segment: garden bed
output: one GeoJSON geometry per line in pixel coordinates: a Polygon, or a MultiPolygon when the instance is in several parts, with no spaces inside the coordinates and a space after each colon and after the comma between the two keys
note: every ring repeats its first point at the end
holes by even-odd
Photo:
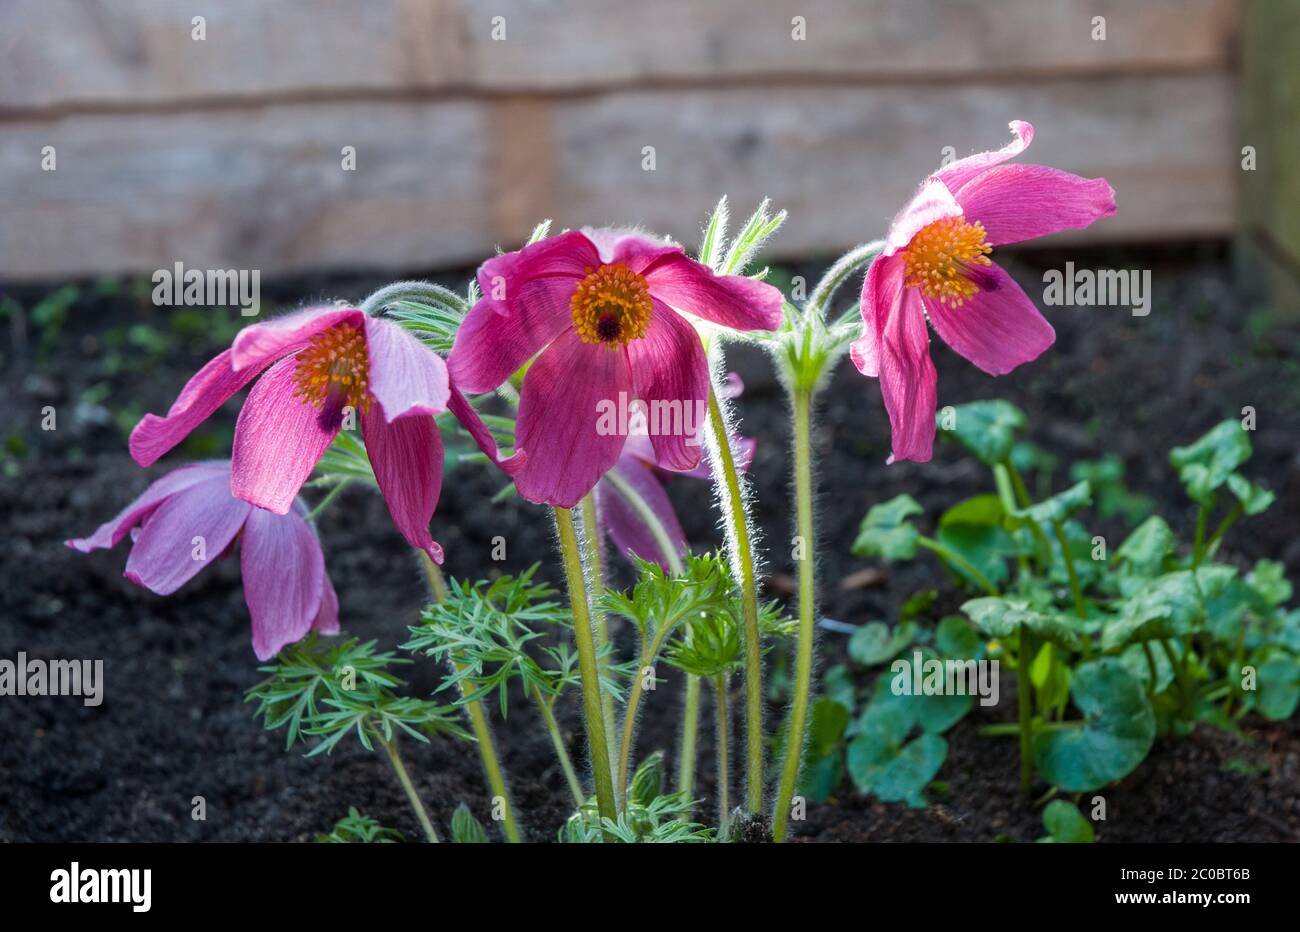
{"type": "MultiPolygon", "coordinates": [[[[177,327],[171,311],[139,303],[130,289],[84,289],[62,322],[27,327],[4,357],[10,399],[0,504],[10,531],[0,579],[0,657],[103,658],[106,699],[93,709],[72,698],[5,698],[0,723],[0,764],[5,771],[0,841],[293,841],[330,830],[349,804],[414,838],[420,833],[384,758],[344,744],[329,758],[304,759],[256,721],[243,693],[258,680],[236,565],[229,560],[164,601],[121,578],[126,549],[83,557],[63,547],[62,539],[91,531],[146,486],[146,475],[130,461],[117,412],[165,411],[180,384],[222,343],[200,319],[177,327]],[[57,409],[57,430],[38,430],[43,405],[57,409]],[[190,818],[195,795],[206,799],[206,821],[190,818]]],[[[1225,560],[1245,566],[1262,557],[1300,566],[1299,386],[1296,331],[1243,303],[1228,285],[1228,262],[1218,246],[1195,245],[1162,251],[1070,253],[1077,266],[1151,268],[1155,294],[1150,316],[1138,319],[1122,308],[1048,308],[1059,337],[1055,349],[1009,376],[990,381],[934,340],[940,406],[1002,396],[1029,414],[1028,436],[1064,462],[1116,453],[1126,464],[1129,487],[1156,500],[1161,513],[1183,534],[1195,519],[1166,455],[1249,404],[1259,412],[1251,474],[1278,494],[1274,508],[1237,529],[1226,542],[1225,560]]],[[[823,614],[839,622],[892,621],[908,595],[948,578],[932,558],[887,567],[848,553],[867,507],[907,491],[930,515],[985,488],[983,468],[953,444],[939,444],[933,463],[885,466],[890,436],[877,388],[844,363],[824,396],[817,432],[823,614]]],[[[1250,717],[1239,736],[1201,726],[1187,739],[1162,738],[1136,772],[1107,791],[1107,821],[1096,826],[1100,841],[1300,841],[1300,726],[1250,717]]],[[[937,778],[946,787],[925,810],[865,800],[847,783],[793,826],[795,839],[819,841],[1030,841],[1044,834],[1038,812],[1020,794],[1013,739],[979,737],[978,724],[1014,719],[1015,676],[1005,674],[998,706],[967,718],[949,733],[950,753],[937,778]]],[[[424,590],[415,563],[378,497],[356,488],[346,490],[319,522],[346,632],[395,646],[416,618],[424,590]]],[[[544,510],[512,498],[485,508],[502,478],[476,466],[449,473],[433,527],[453,576],[518,571],[539,560],[556,586],[550,524],[544,510]],[[496,535],[507,539],[507,560],[493,564],[488,555],[496,535]]],[[[791,594],[788,420],[784,395],[761,355],[738,348],[730,360],[747,387],[739,405],[742,431],[760,441],[751,471],[772,596],[791,594]]],[[[517,703],[497,732],[518,813],[531,840],[552,840],[570,810],[563,777],[533,711],[517,703]]],[[[463,800],[485,821],[489,806],[476,757],[459,744],[404,745],[417,787],[440,825],[463,800]]],[[[638,749],[674,748],[679,673],[665,669],[666,681],[646,701],[638,749]]],[[[671,489],[691,542],[701,549],[717,543],[708,485],[681,479],[671,489]]],[[[186,448],[195,455],[221,455],[227,448],[236,406],[230,405],[186,448]]],[[[1044,267],[1062,267],[1066,257],[1030,251],[1007,265],[1033,295],[1044,267]]],[[[287,282],[279,294],[363,295],[374,281],[287,282]]],[[[822,631],[819,668],[844,658],[845,635],[822,631]]],[[[582,755],[576,703],[560,719],[575,755],[582,755]]],[[[426,693],[437,685],[428,663],[413,667],[412,688],[426,693]]],[[[700,787],[707,799],[713,780],[708,738],[703,738],[700,787]]],[[[1090,528],[1118,542],[1127,527],[1089,517],[1090,528]]]]}

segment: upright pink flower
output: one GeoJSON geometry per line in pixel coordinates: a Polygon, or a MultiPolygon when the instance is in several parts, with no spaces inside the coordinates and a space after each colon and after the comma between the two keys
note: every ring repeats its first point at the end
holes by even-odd
{"type": "Polygon", "coordinates": [[[1002,165],[1025,150],[1034,138],[1031,124],[1014,120],[1010,125],[1015,139],[1002,150],[971,155],[932,174],[893,222],[884,248],[867,272],[860,300],[865,329],[850,351],[854,363],[865,376],[878,377],[892,429],[891,460],[929,461],[935,432],[936,374],[930,355],[926,318],[949,346],[990,375],[1002,375],[1037,357],[1054,342],[1054,330],[1015,281],[988,257],[994,247],[1040,237],[1060,230],[1082,228],[1115,212],[1114,192],[1104,179],[1087,179],[1048,167],[1024,164],[1002,165]]]}
{"type": "Polygon", "coordinates": [[[253,506],[231,495],[231,469],[227,462],[204,462],[177,468],[156,481],[114,518],[99,527],[90,537],[66,541],[68,546],[84,553],[114,547],[130,532],[133,542],[124,575],[134,583],[162,596],[171,594],[232,547],[239,538],[245,599],[252,619],[252,644],[258,660],[267,660],[285,646],[301,639],[312,629],[331,635],[339,631],[337,596],[326,571],[321,547],[299,501],[282,516],[253,506]]]}
{"type": "Polygon", "coordinates": [[[655,429],[653,415],[650,440],[658,463],[672,469],[693,469],[700,461],[698,435],[709,388],[709,372],[699,335],[678,310],[735,330],[774,329],[780,321],[782,298],[777,288],[744,277],[716,275],[709,267],[689,259],[680,247],[613,230],[570,231],[487,261],[477,272],[483,296],[462,324],[447,362],[454,380],[468,393],[494,390],[536,355],[523,380],[515,435],[528,458],[513,474],[522,497],[563,507],[573,507],[618,460],[627,434],[601,427],[602,418],[612,407],[635,399],[656,411],[676,410],[681,430],[655,429]]]}
{"type": "Polygon", "coordinates": [[[130,450],[137,463],[147,467],[166,453],[238,391],[262,374],[250,392],[237,421],[231,467],[231,490],[238,498],[281,515],[286,514],[304,482],[342,427],[350,408],[359,420],[373,471],[397,528],[408,542],[442,563],[442,548],[431,538],[428,527],[440,493],[444,449],[433,417],[450,408],[488,454],[503,467],[490,434],[463,396],[450,385],[444,360],[393,322],[366,315],[358,309],[310,308],[245,328],[235,338],[231,347],[207,363],[187,384],[164,418],[147,413],[130,434],[130,450]]]}

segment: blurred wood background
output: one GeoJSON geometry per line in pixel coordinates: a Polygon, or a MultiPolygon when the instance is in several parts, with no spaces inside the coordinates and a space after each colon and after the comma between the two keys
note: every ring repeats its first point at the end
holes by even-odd
{"type": "Polygon", "coordinates": [[[230,0],[202,5],[180,0],[4,0],[0,15],[0,275],[9,280],[153,270],[180,261],[193,268],[259,268],[266,275],[321,269],[420,269],[479,261],[497,245],[515,245],[545,216],[561,225],[640,224],[694,245],[703,219],[722,193],[743,213],[767,195],[791,217],[770,251],[777,257],[823,255],[877,236],[926,172],[938,166],[947,146],[960,155],[1006,143],[1008,119],[1028,119],[1038,132],[1028,159],[1111,180],[1119,195],[1120,214],[1073,238],[1078,242],[1227,237],[1234,232],[1241,170],[1235,99],[1243,0],[502,0],[230,0]],[[346,146],[356,147],[356,171],[341,167],[346,146]],[[206,39],[191,38],[198,14],[205,15],[206,39]],[[57,170],[43,170],[43,153],[53,146],[57,170]],[[1094,39],[1095,17],[1105,17],[1105,40],[1094,39]]]}

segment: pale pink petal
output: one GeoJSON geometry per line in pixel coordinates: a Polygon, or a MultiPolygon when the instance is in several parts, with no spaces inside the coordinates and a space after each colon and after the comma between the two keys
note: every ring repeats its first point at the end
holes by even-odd
{"type": "Polygon", "coordinates": [[[233,497],[223,470],[172,495],[146,519],[131,550],[124,573],[129,580],[159,595],[170,595],[207,565],[221,556],[240,531],[252,509],[250,505],[233,497]]]}
{"type": "Polygon", "coordinates": [[[259,368],[306,346],[312,337],[340,323],[350,322],[359,327],[365,315],[359,309],[324,306],[304,309],[246,327],[237,334],[232,344],[232,368],[238,371],[252,366],[259,368]]]}
{"type": "Polygon", "coordinates": [[[430,536],[429,525],[440,494],[443,463],[443,446],[434,418],[430,416],[412,416],[389,422],[376,410],[362,414],[362,429],[368,454],[376,479],[394,522],[400,533],[413,547],[425,551],[437,564],[443,561],[443,550],[430,536]]]}
{"type": "Polygon", "coordinates": [[[640,271],[645,277],[652,297],[672,307],[722,326],[741,331],[760,330],[774,330],[780,325],[783,299],[780,291],[769,284],[742,276],[717,275],[708,267],[689,258],[677,248],[662,255],[640,271]]]}
{"type": "Polygon", "coordinates": [[[233,395],[254,379],[271,360],[235,372],[231,367],[232,350],[226,350],[208,362],[187,383],[164,418],[147,413],[134,428],[129,439],[129,450],[136,463],[143,467],[149,466],[178,444],[196,427],[205,420],[233,395]]]}
{"type": "Polygon", "coordinates": [[[984,270],[989,273],[985,278],[996,285],[991,289],[983,287],[957,308],[934,301],[925,302],[930,321],[941,338],[958,353],[990,375],[1002,375],[1037,357],[1054,343],[1054,331],[1019,285],[995,263],[984,270]]]}
{"type": "Polygon", "coordinates": [[[369,364],[369,390],[382,408],[384,417],[389,421],[411,415],[436,415],[446,410],[449,393],[449,381],[446,365],[442,358],[397,324],[372,317],[365,317],[365,331],[369,364]]]}
{"type": "Polygon", "coordinates": [[[905,261],[901,255],[886,256],[880,255],[874,259],[865,277],[860,302],[860,309],[864,326],[862,336],[851,344],[850,355],[853,362],[862,374],[874,378],[879,374],[881,324],[898,301],[904,287],[905,261]]]}
{"type": "Polygon", "coordinates": [[[980,222],[985,229],[988,242],[995,246],[1041,237],[1061,230],[1085,228],[1097,220],[1114,215],[1116,209],[1114,191],[1105,179],[1088,179],[1046,166],[1016,164],[996,167],[977,175],[954,194],[963,208],[967,222],[980,222]]]}
{"type": "MultiPolygon", "coordinates": [[[[630,553],[669,569],[669,560],[653,531],[637,509],[633,507],[612,482],[603,479],[595,488],[600,522],[608,533],[617,552],[625,556],[630,553]]],[[[637,458],[624,454],[612,471],[631,487],[660,522],[668,538],[675,546],[679,557],[687,551],[686,539],[668,496],[650,467],[637,458]]]]}
{"type": "Polygon", "coordinates": [[[232,461],[231,489],[235,496],[280,515],[287,513],[302,486],[342,426],[336,412],[333,417],[294,396],[294,375],[296,359],[291,357],[280,361],[270,368],[249,393],[236,425],[232,461]]]}
{"type": "Polygon", "coordinates": [[[560,337],[532,364],[523,382],[517,418],[517,442],[527,455],[514,477],[519,494],[526,500],[569,508],[575,506],[617,460],[626,438],[618,429],[617,411],[632,403],[632,379],[625,350],[585,344],[571,331],[560,337]]]}
{"type": "Polygon", "coordinates": [[[241,564],[245,599],[252,619],[252,644],[257,658],[265,662],[285,647],[305,637],[321,612],[326,578],[323,555],[316,535],[296,511],[281,515],[254,508],[248,515],[241,544],[241,564]]]}
{"type": "Polygon", "coordinates": [[[322,576],[322,595],[320,608],[312,624],[312,630],[324,635],[336,635],[340,631],[338,598],[327,571],[322,576]]]}
{"type": "Polygon", "coordinates": [[[963,214],[961,208],[946,185],[933,178],[926,180],[918,191],[893,220],[887,235],[885,248],[875,262],[892,257],[907,247],[918,232],[935,221],[963,214]]]}
{"type": "Polygon", "coordinates": [[[931,458],[935,427],[937,375],[930,356],[928,331],[919,292],[908,287],[896,295],[895,303],[879,321],[879,377],[882,394],[891,425],[892,454],[888,462],[903,460],[927,461],[931,458]]]}
{"type": "Polygon", "coordinates": [[[710,388],[708,365],[700,338],[692,326],[664,304],[654,300],[651,324],[643,337],[628,344],[627,353],[637,398],[644,403],[650,441],[658,463],[669,470],[693,469],[699,464],[707,418],[707,400],[710,388]]]}
{"type": "Polygon", "coordinates": [[[1009,125],[1014,139],[1000,150],[979,153],[966,157],[936,171],[933,176],[943,182],[951,191],[955,192],[977,175],[986,170],[1017,156],[1027,149],[1032,142],[1034,134],[1033,125],[1023,121],[1011,121],[1009,125]]]}
{"type": "Polygon", "coordinates": [[[684,255],[684,249],[679,245],[660,240],[632,231],[605,228],[584,230],[599,248],[603,264],[621,264],[638,274],[644,274],[648,268],[662,260],[684,255]]]}
{"type": "Polygon", "coordinates": [[[144,492],[112,519],[104,523],[90,537],[66,540],[66,545],[83,553],[113,547],[171,496],[216,475],[229,476],[228,464],[204,462],[183,466],[168,473],[148,486],[144,492]]]}

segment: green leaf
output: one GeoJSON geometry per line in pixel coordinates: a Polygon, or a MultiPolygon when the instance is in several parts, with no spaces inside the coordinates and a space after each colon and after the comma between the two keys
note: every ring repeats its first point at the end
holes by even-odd
{"type": "Polygon", "coordinates": [[[1203,618],[1201,598],[1210,599],[1221,595],[1236,572],[1235,568],[1217,565],[1198,568],[1195,575],[1188,569],[1165,574],[1146,583],[1136,590],[1124,604],[1120,615],[1107,623],[1103,631],[1102,649],[1108,651],[1139,641],[1185,636],[1200,630],[1203,618]]]}
{"type": "Polygon", "coordinates": [[[982,494],[967,499],[947,509],[940,517],[939,524],[941,528],[950,525],[971,525],[1001,527],[1005,514],[1000,498],[993,494],[982,494]]]}
{"type": "Polygon", "coordinates": [[[951,615],[943,618],[937,627],[935,637],[935,645],[941,655],[947,658],[960,659],[972,659],[978,656],[981,644],[979,636],[968,621],[960,616],[951,615]]]}
{"type": "Polygon", "coordinates": [[[904,494],[872,507],[862,521],[858,535],[852,547],[853,554],[860,557],[879,557],[889,561],[910,559],[915,556],[918,533],[907,519],[911,516],[923,513],[923,509],[911,496],[904,494]]]}
{"type": "Polygon", "coordinates": [[[906,622],[891,629],[883,622],[875,621],[863,625],[856,630],[849,640],[848,649],[849,656],[858,663],[869,666],[880,664],[890,660],[913,641],[918,628],[914,623],[906,622]]]}
{"type": "Polygon", "coordinates": [[[455,843],[481,844],[488,843],[489,839],[486,831],[464,803],[460,803],[454,811],[451,821],[451,828],[452,838],[455,843]]]}
{"type": "MultiPolygon", "coordinates": [[[[970,563],[988,580],[996,586],[1008,578],[1007,560],[1015,555],[1016,550],[1013,538],[1001,527],[966,524],[950,524],[939,528],[937,535],[938,540],[970,563]]],[[[982,588],[980,583],[960,565],[945,562],[949,569],[977,590],[982,588]]]]}
{"type": "Polygon", "coordinates": [[[1155,738],[1155,718],[1141,684],[1116,658],[1107,657],[1081,664],[1075,671],[1071,691],[1074,704],[1086,717],[1081,726],[1040,733],[1034,737],[1033,750],[1036,766],[1047,780],[1067,792],[1083,792],[1093,790],[1125,776],[1138,766],[1148,753],[1155,738]]]}
{"type": "Polygon", "coordinates": [[[987,400],[956,406],[952,413],[952,429],[945,429],[945,415],[942,410],[938,417],[938,428],[940,433],[957,441],[986,465],[992,466],[1008,457],[1015,442],[1017,432],[1024,427],[1026,420],[1024,413],[1018,408],[1004,400],[987,400]]]}
{"type": "Polygon", "coordinates": [[[800,776],[799,793],[810,801],[820,802],[829,798],[838,788],[843,779],[844,769],[844,753],[837,752],[826,756],[806,760],[800,776]]]}
{"type": "Polygon", "coordinates": [[[1027,627],[1040,639],[1057,645],[1069,651],[1079,651],[1083,645],[1076,630],[1077,620],[1056,612],[1041,612],[1030,607],[1028,602],[994,597],[984,597],[967,601],[961,608],[983,633],[992,638],[1005,638],[1018,633],[1021,626],[1027,627]]]}
{"type": "Polygon", "coordinates": [[[908,743],[903,743],[911,723],[904,724],[906,715],[892,707],[884,707],[878,715],[872,717],[850,744],[847,753],[847,762],[850,775],[859,791],[873,793],[884,802],[905,801],[914,807],[923,807],[925,803],[922,791],[937,773],[946,757],[947,743],[941,736],[927,733],[908,743]]]}
{"type": "Polygon", "coordinates": [[[814,703],[809,731],[809,750],[817,757],[827,756],[836,749],[844,735],[850,719],[850,710],[834,700],[823,698],[814,703]]]}
{"type": "Polygon", "coordinates": [[[1050,836],[1039,841],[1058,843],[1090,843],[1094,841],[1094,830],[1092,824],[1082,814],[1076,806],[1068,801],[1058,799],[1050,802],[1045,808],[1043,814],[1043,823],[1050,836]]]}
{"type": "Polygon", "coordinates": [[[1118,657],[1131,674],[1140,681],[1149,693],[1161,693],[1175,681],[1175,673],[1166,653],[1162,650],[1154,648],[1145,649],[1141,643],[1131,643],[1118,657]],[[1148,652],[1154,664],[1156,677],[1154,685],[1151,682],[1151,665],[1148,661],[1148,652]]]}
{"type": "Polygon", "coordinates": [[[1213,504],[1214,493],[1240,465],[1249,459],[1252,452],[1249,437],[1238,420],[1228,419],[1217,425],[1190,446],[1174,448],[1169,455],[1170,462],[1176,468],[1188,494],[1193,500],[1208,507],[1213,504]]]}
{"type": "Polygon", "coordinates": [[[1176,537],[1166,521],[1157,514],[1146,520],[1131,533],[1116,551],[1117,559],[1126,564],[1137,574],[1143,576],[1153,576],[1159,572],[1165,559],[1173,552],[1176,542],[1176,537]]]}
{"type": "Polygon", "coordinates": [[[1238,498],[1246,515],[1257,515],[1268,509],[1277,498],[1274,493],[1256,484],[1237,473],[1233,473],[1227,477],[1226,481],[1230,491],[1238,498]]]}
{"type": "Polygon", "coordinates": [[[1300,703],[1300,661],[1288,654],[1276,653],[1258,668],[1258,688],[1257,707],[1261,714],[1272,720],[1284,720],[1290,718],[1300,703]]]}
{"type": "Polygon", "coordinates": [[[1040,524],[1046,525],[1063,520],[1074,512],[1090,504],[1091,500],[1091,484],[1085,480],[1079,482],[1063,491],[1036,503],[1025,509],[1017,509],[1012,515],[1017,518],[1026,518],[1040,524]]]}
{"type": "Polygon", "coordinates": [[[656,751],[645,759],[637,768],[632,778],[628,795],[632,802],[639,805],[648,805],[662,794],[665,771],[663,751],[656,751]]]}
{"type": "Polygon", "coordinates": [[[1274,607],[1283,605],[1291,598],[1293,591],[1292,585],[1285,577],[1285,567],[1280,563],[1266,559],[1260,559],[1246,578],[1247,585],[1268,605],[1274,607]]]}

